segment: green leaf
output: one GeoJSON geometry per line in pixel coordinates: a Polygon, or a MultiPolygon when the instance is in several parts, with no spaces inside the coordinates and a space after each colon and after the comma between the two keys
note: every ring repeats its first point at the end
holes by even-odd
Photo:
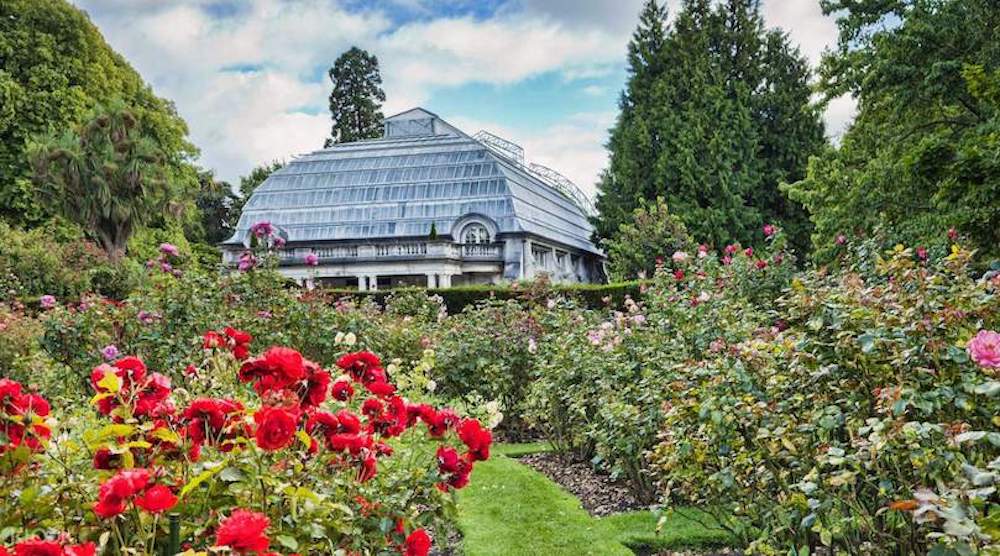
{"type": "Polygon", "coordinates": [[[203,483],[222,471],[225,467],[221,465],[218,465],[212,468],[207,469],[195,477],[183,487],[179,494],[179,498],[183,499],[188,493],[197,488],[203,483]]]}
{"type": "Polygon", "coordinates": [[[859,336],[857,340],[861,348],[862,352],[866,353],[870,353],[874,350],[876,338],[870,334],[864,334],[859,336]]]}
{"type": "Polygon", "coordinates": [[[293,551],[298,549],[298,542],[293,537],[286,535],[278,535],[276,538],[281,545],[286,548],[293,551]]]}

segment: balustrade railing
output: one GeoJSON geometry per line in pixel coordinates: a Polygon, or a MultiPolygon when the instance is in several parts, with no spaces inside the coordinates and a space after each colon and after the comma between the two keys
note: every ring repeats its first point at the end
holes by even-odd
{"type": "Polygon", "coordinates": [[[462,256],[474,258],[478,257],[489,258],[499,258],[501,255],[501,246],[498,244],[462,244],[462,256]]]}
{"type": "MultiPolygon", "coordinates": [[[[284,263],[295,264],[302,261],[309,253],[315,254],[321,260],[338,259],[355,259],[391,257],[440,257],[454,259],[464,258],[471,259],[498,259],[503,257],[503,243],[469,243],[465,244],[440,241],[438,242],[407,242],[403,243],[333,246],[310,248],[295,248],[278,250],[275,254],[284,263]]],[[[227,251],[224,256],[227,263],[234,263],[239,259],[240,251],[227,251]]]]}

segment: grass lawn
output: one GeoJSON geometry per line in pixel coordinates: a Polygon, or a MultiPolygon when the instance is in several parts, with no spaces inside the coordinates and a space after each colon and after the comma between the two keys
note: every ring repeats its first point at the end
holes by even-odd
{"type": "Polygon", "coordinates": [[[542,443],[495,446],[491,460],[476,464],[470,485],[458,493],[458,522],[464,536],[464,549],[467,556],[497,556],[543,554],[547,556],[572,555],[630,556],[635,553],[628,547],[639,549],[703,546],[721,544],[726,539],[721,533],[706,529],[686,516],[694,515],[683,511],[671,514],[660,536],[655,535],[656,517],[650,512],[635,512],[598,519],[589,515],[576,498],[543,475],[503,454],[520,455],[548,450],[542,443]]]}

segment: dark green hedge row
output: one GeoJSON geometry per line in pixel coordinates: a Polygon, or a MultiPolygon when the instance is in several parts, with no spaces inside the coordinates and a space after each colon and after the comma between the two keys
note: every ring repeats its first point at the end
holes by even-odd
{"type": "Polygon", "coordinates": [[[419,291],[441,296],[450,314],[459,313],[466,307],[488,299],[518,299],[528,301],[544,300],[553,295],[562,295],[576,299],[580,304],[590,308],[604,308],[609,302],[614,306],[620,306],[627,295],[638,301],[641,296],[641,281],[632,281],[609,284],[590,284],[550,285],[542,287],[535,285],[481,285],[436,289],[412,288],[403,288],[391,290],[365,291],[342,289],[324,289],[321,294],[331,300],[349,297],[357,299],[370,298],[380,305],[384,305],[386,298],[391,294],[403,291],[419,291]]]}

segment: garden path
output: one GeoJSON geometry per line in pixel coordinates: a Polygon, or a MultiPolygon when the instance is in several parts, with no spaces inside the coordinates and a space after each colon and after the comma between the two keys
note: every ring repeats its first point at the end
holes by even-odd
{"type": "Polygon", "coordinates": [[[630,512],[601,518],[594,518],[582,507],[580,501],[544,475],[513,458],[548,449],[542,444],[502,444],[495,446],[490,460],[477,464],[470,485],[458,493],[458,521],[464,537],[464,551],[467,556],[519,556],[523,555],[568,556],[631,556],[636,553],[649,554],[663,549],[704,545],[707,539],[719,538],[681,515],[674,515],[666,522],[659,536],[655,532],[657,518],[649,511],[630,512]]]}

